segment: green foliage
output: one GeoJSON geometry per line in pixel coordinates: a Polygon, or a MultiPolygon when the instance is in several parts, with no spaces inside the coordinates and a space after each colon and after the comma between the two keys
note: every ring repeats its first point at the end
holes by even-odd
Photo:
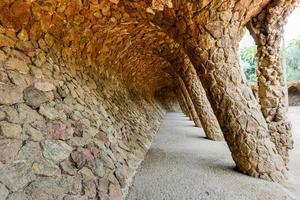
{"type": "MultiPolygon", "coordinates": [[[[283,50],[281,50],[281,56],[285,56],[284,57],[286,61],[287,71],[287,77],[288,81],[291,81],[300,80],[300,39],[298,39],[290,42],[287,47],[283,50]]],[[[255,82],[257,81],[256,74],[256,69],[257,63],[256,52],[257,50],[255,45],[252,46],[244,47],[239,50],[240,60],[241,58],[241,64],[245,74],[247,81],[251,82],[255,82]]]]}
{"type": "Polygon", "coordinates": [[[255,82],[257,81],[256,74],[257,59],[256,56],[257,49],[255,45],[247,47],[240,49],[239,54],[240,54],[241,64],[245,74],[246,78],[249,82],[255,82]]]}
{"type": "Polygon", "coordinates": [[[299,40],[295,40],[291,41],[287,47],[284,51],[284,55],[286,59],[287,69],[288,81],[300,80],[300,38],[299,40]]]}

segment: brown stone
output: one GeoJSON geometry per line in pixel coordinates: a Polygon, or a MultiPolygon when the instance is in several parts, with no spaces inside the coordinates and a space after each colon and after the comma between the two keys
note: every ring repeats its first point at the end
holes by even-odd
{"type": "Polygon", "coordinates": [[[14,46],[15,42],[10,38],[2,34],[0,34],[0,47],[10,46],[14,46]]]}
{"type": "Polygon", "coordinates": [[[71,153],[71,158],[72,160],[75,164],[78,169],[80,169],[90,161],[94,158],[90,151],[88,149],[82,148],[80,148],[76,150],[71,153]]]}
{"type": "Polygon", "coordinates": [[[46,94],[42,91],[35,88],[31,86],[29,87],[28,87],[23,91],[24,95],[24,99],[26,104],[29,106],[30,106],[35,109],[38,108],[39,108],[40,105],[47,102],[49,99],[46,94]]]}
{"type": "Polygon", "coordinates": [[[38,89],[39,90],[46,92],[50,91],[55,89],[55,86],[51,83],[47,81],[41,79],[37,79],[39,80],[34,81],[34,87],[38,89]]]}
{"type": "Polygon", "coordinates": [[[0,68],[0,83],[2,83],[6,84],[10,83],[10,81],[8,75],[5,70],[0,68]]]}
{"type": "Polygon", "coordinates": [[[23,102],[23,93],[22,88],[18,87],[19,86],[5,85],[0,85],[0,105],[2,104],[6,105],[10,105],[23,102]]]}
{"type": "Polygon", "coordinates": [[[15,58],[11,58],[4,64],[4,68],[6,68],[8,70],[14,70],[19,72],[23,74],[25,74],[29,73],[29,68],[26,63],[22,60],[15,58]]]}
{"type": "Polygon", "coordinates": [[[285,116],[278,44],[285,19],[298,2],[293,0],[267,1],[252,0],[239,2],[218,0],[188,1],[155,0],[149,1],[89,0],[59,1],[1,0],[0,5],[0,101],[1,138],[12,147],[3,147],[3,159],[0,163],[0,181],[5,187],[0,188],[6,198],[13,198],[30,196],[34,199],[121,199],[128,188],[127,184],[137,166],[143,159],[166,111],[175,110],[178,105],[175,95],[167,95],[178,91],[178,80],[181,80],[181,94],[177,94],[181,108],[198,126],[202,125],[208,137],[212,139],[221,138],[222,132],[238,170],[248,175],[278,182],[286,179],[288,152],[292,147],[290,128],[285,116]],[[259,103],[241,76],[237,48],[244,29],[252,25],[260,47],[258,51],[259,103]],[[6,138],[21,138],[24,143],[20,144],[6,138]]]}
{"type": "Polygon", "coordinates": [[[101,131],[100,131],[95,135],[95,139],[96,138],[102,141],[103,142],[105,143],[103,144],[108,144],[109,142],[109,140],[105,133],[101,131]]]}
{"type": "Polygon", "coordinates": [[[4,164],[8,164],[12,162],[13,162],[19,151],[22,145],[22,141],[21,140],[11,139],[1,139],[0,142],[0,162],[2,162],[4,164]]]}
{"type": "Polygon", "coordinates": [[[122,194],[121,189],[119,185],[115,185],[111,183],[109,186],[109,195],[111,200],[121,200],[122,198],[122,194]]]}
{"type": "Polygon", "coordinates": [[[67,128],[66,124],[63,123],[59,121],[54,121],[47,124],[47,131],[49,136],[54,139],[66,140],[71,138],[73,136],[73,132],[74,132],[72,128],[67,128]]]}
{"type": "Polygon", "coordinates": [[[99,182],[99,186],[98,187],[99,191],[100,191],[106,194],[109,192],[109,180],[105,179],[107,178],[102,178],[97,182],[99,182]]]}
{"type": "Polygon", "coordinates": [[[20,125],[11,123],[5,121],[1,121],[0,124],[0,135],[4,136],[6,138],[17,139],[21,139],[22,135],[22,129],[20,125]]]}

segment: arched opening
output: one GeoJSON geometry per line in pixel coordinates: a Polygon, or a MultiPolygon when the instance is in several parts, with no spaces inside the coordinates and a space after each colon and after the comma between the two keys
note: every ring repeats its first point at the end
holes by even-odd
{"type": "MultiPolygon", "coordinates": [[[[287,19],[287,22],[283,29],[283,37],[281,42],[280,51],[281,63],[282,71],[282,75],[288,89],[288,102],[289,106],[300,106],[300,46],[300,29],[298,25],[300,18],[300,7],[297,7],[291,14],[287,19]]],[[[251,85],[255,93],[257,93],[257,66],[258,62],[256,54],[257,54],[257,47],[253,38],[247,29],[239,44],[239,54],[242,71],[245,78],[249,85],[251,85]]]]}
{"type": "Polygon", "coordinates": [[[299,26],[300,14],[300,7],[297,7],[293,12],[288,18],[288,23],[284,27],[284,39],[282,42],[282,58],[283,64],[285,71],[285,78],[287,82],[288,92],[288,102],[289,106],[300,106],[300,30],[299,26]]]}

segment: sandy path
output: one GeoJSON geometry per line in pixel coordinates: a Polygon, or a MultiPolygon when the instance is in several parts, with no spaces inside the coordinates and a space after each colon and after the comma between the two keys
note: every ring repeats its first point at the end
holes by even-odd
{"type": "Polygon", "coordinates": [[[235,171],[233,162],[227,146],[225,142],[216,142],[205,139],[202,129],[194,127],[194,123],[190,121],[181,113],[168,113],[145,159],[136,175],[131,188],[127,197],[128,200],[182,200],[186,199],[233,200],[277,200],[294,199],[300,191],[300,108],[291,108],[289,115],[295,124],[298,119],[297,126],[293,127],[298,131],[297,136],[294,137],[296,141],[294,149],[291,156],[290,168],[291,178],[284,186],[247,176],[235,171]]]}

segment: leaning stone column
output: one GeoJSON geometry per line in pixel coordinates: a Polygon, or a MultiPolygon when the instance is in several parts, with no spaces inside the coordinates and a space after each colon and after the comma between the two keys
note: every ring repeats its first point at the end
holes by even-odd
{"type": "Polygon", "coordinates": [[[291,126],[286,117],[285,95],[287,95],[285,90],[280,57],[280,44],[283,34],[283,28],[287,17],[298,3],[295,1],[289,0],[275,1],[271,4],[261,13],[257,17],[252,19],[248,24],[248,28],[256,43],[257,47],[258,67],[257,71],[258,83],[258,94],[262,112],[268,124],[271,139],[276,146],[277,150],[284,160],[286,165],[288,164],[288,151],[293,148],[293,144],[291,130],[291,126]]]}
{"type": "Polygon", "coordinates": [[[192,119],[197,127],[201,127],[201,123],[197,113],[195,109],[194,105],[183,81],[182,81],[181,77],[177,75],[178,84],[181,91],[187,104],[188,110],[191,115],[192,119]]]}
{"type": "Polygon", "coordinates": [[[206,93],[195,70],[193,66],[190,62],[188,58],[184,59],[184,67],[185,72],[180,73],[180,75],[182,79],[183,84],[185,85],[188,92],[194,105],[196,111],[198,115],[207,138],[218,141],[224,140],[223,134],[219,125],[219,123],[216,117],[206,96],[206,93]]]}
{"type": "Polygon", "coordinates": [[[183,113],[187,116],[188,116],[188,113],[187,113],[185,105],[181,96],[180,93],[179,89],[177,89],[175,93],[177,98],[177,100],[183,113]]]}
{"type": "Polygon", "coordinates": [[[179,98],[179,100],[180,98],[183,103],[184,112],[187,117],[189,117],[190,120],[193,120],[190,111],[189,113],[189,109],[185,98],[180,88],[177,89],[179,98]]]}
{"type": "MultiPolygon", "coordinates": [[[[198,35],[199,41],[195,40],[189,40],[185,41],[185,46],[189,56],[199,75],[203,85],[207,90],[208,98],[220,124],[225,139],[230,149],[234,161],[238,169],[243,172],[252,176],[279,182],[287,178],[287,172],[284,162],[276,149],[274,144],[271,140],[267,124],[263,116],[259,106],[250,88],[242,79],[237,51],[239,34],[238,30],[239,22],[230,21],[231,25],[234,29],[226,27],[207,26],[205,31],[198,35]]],[[[219,21],[211,21],[210,24],[229,24],[222,21],[226,19],[220,18],[219,21]]]]}

